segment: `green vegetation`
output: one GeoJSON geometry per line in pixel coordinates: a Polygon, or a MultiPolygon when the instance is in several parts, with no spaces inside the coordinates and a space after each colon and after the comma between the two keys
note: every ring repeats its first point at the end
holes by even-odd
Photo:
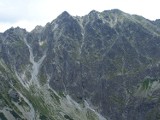
{"type": "Polygon", "coordinates": [[[18,116],[22,115],[21,111],[19,111],[19,109],[11,102],[11,98],[7,95],[9,94],[3,94],[5,93],[1,94],[0,93],[1,99],[3,99],[5,103],[4,104],[9,107],[13,109],[14,110],[14,114],[15,112],[18,116]]]}
{"type": "Polygon", "coordinates": [[[149,89],[150,85],[150,81],[151,80],[147,79],[142,83],[142,89],[145,90],[149,89]]]}
{"type": "Polygon", "coordinates": [[[0,116],[1,120],[7,120],[7,119],[4,115],[4,114],[0,112],[0,116]]]}
{"type": "Polygon", "coordinates": [[[44,115],[40,115],[40,120],[48,120],[48,118],[44,115]]]}
{"type": "Polygon", "coordinates": [[[45,115],[49,115],[50,111],[49,110],[45,105],[44,103],[45,103],[41,97],[39,96],[35,96],[31,94],[28,92],[27,91],[26,95],[28,99],[36,110],[40,111],[39,112],[44,114],[45,115]]]}
{"type": "Polygon", "coordinates": [[[18,41],[14,41],[12,44],[12,47],[14,47],[22,49],[24,48],[25,44],[23,40],[16,40],[18,41]]]}
{"type": "Polygon", "coordinates": [[[60,104],[60,100],[59,96],[58,96],[53,93],[52,92],[51,97],[54,99],[60,104]]]}
{"type": "Polygon", "coordinates": [[[115,104],[123,106],[125,103],[125,102],[122,97],[117,96],[113,95],[110,97],[111,101],[113,101],[114,104],[115,102],[115,104]]]}
{"type": "Polygon", "coordinates": [[[63,116],[68,120],[73,120],[70,116],[66,115],[63,116]]]}
{"type": "Polygon", "coordinates": [[[97,120],[98,119],[94,112],[91,110],[87,109],[87,111],[86,115],[88,120],[97,120]]]}
{"type": "Polygon", "coordinates": [[[16,118],[21,118],[16,112],[12,110],[12,111],[9,112],[16,118]]]}
{"type": "Polygon", "coordinates": [[[28,71],[26,71],[25,74],[28,80],[31,79],[31,73],[28,71]]]}
{"type": "Polygon", "coordinates": [[[47,80],[47,78],[46,74],[43,73],[46,73],[42,70],[39,74],[38,77],[41,85],[42,85],[46,84],[47,80]]]}
{"type": "Polygon", "coordinates": [[[150,89],[153,82],[155,81],[159,81],[159,80],[152,78],[145,78],[143,82],[142,81],[141,89],[144,90],[150,89]]]}
{"type": "Polygon", "coordinates": [[[59,94],[61,97],[65,97],[65,95],[63,91],[60,91],[59,94]]]}
{"type": "Polygon", "coordinates": [[[43,50],[46,49],[47,45],[48,44],[44,41],[42,45],[40,46],[43,50]]]}
{"type": "Polygon", "coordinates": [[[23,107],[29,107],[27,103],[22,99],[21,100],[18,104],[22,106],[23,107]]]}

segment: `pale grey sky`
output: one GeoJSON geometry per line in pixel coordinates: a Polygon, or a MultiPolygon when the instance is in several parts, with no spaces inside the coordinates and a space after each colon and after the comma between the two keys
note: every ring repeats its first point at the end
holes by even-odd
{"type": "Polygon", "coordinates": [[[31,31],[36,25],[40,25],[44,26],[47,22],[51,22],[54,19],[60,14],[64,11],[68,11],[71,15],[75,15],[82,16],[87,14],[93,9],[101,12],[102,11],[112,9],[119,9],[123,11],[131,14],[135,14],[143,16],[146,18],[151,20],[160,19],[160,8],[159,6],[160,0],[0,0],[0,32],[2,32],[11,27],[15,27],[19,26],[20,27],[25,28],[29,31],[31,31]]]}

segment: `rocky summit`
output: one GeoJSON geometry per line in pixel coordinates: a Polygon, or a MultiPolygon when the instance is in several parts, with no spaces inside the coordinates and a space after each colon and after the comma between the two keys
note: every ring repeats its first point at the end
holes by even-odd
{"type": "Polygon", "coordinates": [[[140,16],[128,14],[116,9],[99,12],[93,10],[87,15],[81,17],[77,16],[72,16],[65,11],[54,20],[43,27],[42,26],[38,26],[30,32],[20,28],[11,28],[0,34],[0,120],[159,120],[160,118],[160,20],[151,21],[140,16]]]}

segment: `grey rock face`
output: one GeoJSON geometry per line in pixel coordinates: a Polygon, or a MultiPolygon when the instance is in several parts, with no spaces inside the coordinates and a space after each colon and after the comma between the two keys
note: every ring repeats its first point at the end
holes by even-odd
{"type": "Polygon", "coordinates": [[[37,26],[33,31],[29,33],[19,28],[12,28],[0,35],[1,49],[1,57],[10,68],[11,70],[15,70],[19,73],[22,73],[28,70],[27,78],[31,78],[31,73],[29,72],[31,64],[29,58],[30,53],[24,41],[24,37],[33,51],[34,60],[37,61],[41,59],[45,54],[46,56],[39,69],[40,69],[37,76],[41,86],[44,85],[49,79],[49,85],[59,93],[70,94],[78,103],[83,104],[84,101],[87,101],[93,105],[95,109],[105,117],[114,120],[156,120],[160,118],[159,94],[160,88],[159,80],[160,76],[159,66],[160,62],[160,30],[158,21],[153,22],[139,16],[133,16],[118,10],[111,10],[102,12],[92,11],[88,15],[81,17],[75,17],[66,12],[63,13],[50,23],[47,23],[45,27],[37,26]],[[146,79],[147,78],[153,78],[151,79],[146,79]]]}
{"type": "Polygon", "coordinates": [[[19,100],[19,94],[14,90],[9,90],[8,94],[9,94],[10,97],[13,101],[18,102],[19,100]]]}

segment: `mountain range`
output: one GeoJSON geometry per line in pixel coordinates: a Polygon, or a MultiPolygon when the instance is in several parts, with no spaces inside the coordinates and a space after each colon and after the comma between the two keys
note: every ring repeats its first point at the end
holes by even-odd
{"type": "Polygon", "coordinates": [[[93,10],[88,15],[82,16],[71,16],[68,12],[64,12],[51,22],[47,23],[44,27],[40,26],[36,26],[31,32],[28,32],[24,29],[18,28],[11,28],[0,34],[0,120],[159,120],[160,118],[160,20],[151,21],[141,16],[135,15],[131,15],[117,9],[100,12],[93,10]]]}

